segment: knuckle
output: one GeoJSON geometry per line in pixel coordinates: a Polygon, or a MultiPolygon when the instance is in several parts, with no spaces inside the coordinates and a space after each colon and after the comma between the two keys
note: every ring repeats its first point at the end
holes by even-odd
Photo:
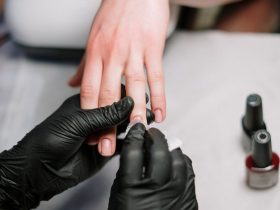
{"type": "Polygon", "coordinates": [[[81,98],[96,98],[97,94],[98,96],[98,92],[97,89],[92,85],[82,85],[80,94],[81,96],[81,98]]]}
{"type": "Polygon", "coordinates": [[[163,106],[165,102],[165,97],[163,93],[161,94],[151,94],[151,95],[150,97],[153,104],[155,103],[159,106],[163,106]]]}
{"type": "Polygon", "coordinates": [[[136,104],[134,107],[134,108],[131,114],[132,118],[139,116],[144,118],[142,119],[145,119],[146,115],[146,108],[145,104],[141,105],[143,104],[136,104]]]}
{"type": "Polygon", "coordinates": [[[117,100],[116,96],[118,95],[115,91],[115,90],[107,88],[105,89],[103,89],[100,94],[99,99],[100,103],[103,104],[107,105],[116,101],[117,100]]]}
{"type": "Polygon", "coordinates": [[[160,71],[154,71],[150,73],[150,78],[151,82],[156,83],[163,83],[164,79],[163,73],[160,71]]]}
{"type": "Polygon", "coordinates": [[[126,74],[126,79],[130,81],[131,82],[135,83],[136,82],[141,83],[145,83],[145,77],[143,73],[141,72],[130,72],[126,74]]]}
{"type": "Polygon", "coordinates": [[[89,57],[89,58],[97,54],[99,45],[98,42],[99,44],[98,37],[96,36],[94,37],[88,42],[86,50],[86,58],[89,57]]]}
{"type": "Polygon", "coordinates": [[[86,56],[89,57],[93,56],[95,51],[95,44],[93,43],[88,43],[86,51],[86,56]]]}

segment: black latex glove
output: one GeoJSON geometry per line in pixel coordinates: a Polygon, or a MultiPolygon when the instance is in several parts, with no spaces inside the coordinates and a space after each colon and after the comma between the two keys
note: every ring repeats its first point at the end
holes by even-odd
{"type": "MultiPolygon", "coordinates": [[[[59,193],[64,191],[69,188],[76,185],[89,177],[99,171],[110,158],[106,158],[98,154],[97,146],[92,147],[84,143],[88,136],[114,126],[119,125],[117,130],[125,130],[131,112],[134,104],[132,99],[128,97],[124,98],[119,102],[107,107],[91,110],[84,110],[80,109],[80,97],[77,95],[66,100],[59,109],[43,122],[37,126],[29,133],[15,146],[11,150],[0,153],[0,209],[7,209],[11,210],[16,209],[28,209],[36,207],[41,200],[47,200],[59,193]]],[[[150,117],[153,117],[149,111],[150,117]]]]}
{"type": "Polygon", "coordinates": [[[153,128],[145,132],[145,127],[141,124],[136,124],[129,132],[123,146],[120,159],[120,167],[113,185],[111,191],[109,206],[108,210],[197,210],[198,208],[195,191],[195,184],[194,180],[195,176],[192,167],[192,163],[190,159],[182,153],[181,149],[176,149],[169,153],[167,142],[163,134],[157,129],[153,128]]]}

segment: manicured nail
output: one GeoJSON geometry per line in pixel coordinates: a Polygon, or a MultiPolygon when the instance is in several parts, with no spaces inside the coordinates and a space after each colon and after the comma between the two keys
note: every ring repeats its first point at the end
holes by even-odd
{"type": "Polygon", "coordinates": [[[162,112],[160,109],[156,109],[154,112],[155,116],[155,121],[158,123],[162,122],[163,119],[162,112]]]}
{"type": "Polygon", "coordinates": [[[134,118],[133,119],[129,124],[127,127],[126,133],[127,135],[127,133],[135,124],[140,123],[142,123],[146,128],[146,125],[143,121],[142,117],[138,116],[137,116],[134,118]]]}
{"type": "Polygon", "coordinates": [[[134,124],[141,122],[143,122],[143,118],[140,116],[135,116],[132,121],[133,123],[134,121],[134,124]]]}
{"type": "Polygon", "coordinates": [[[129,127],[131,128],[132,127],[136,124],[138,123],[142,123],[147,129],[147,125],[148,126],[146,121],[144,121],[144,119],[140,116],[135,116],[128,126],[129,127]]]}
{"type": "Polygon", "coordinates": [[[101,142],[101,147],[102,155],[105,156],[110,156],[112,155],[111,142],[109,139],[102,139],[101,142]]]}

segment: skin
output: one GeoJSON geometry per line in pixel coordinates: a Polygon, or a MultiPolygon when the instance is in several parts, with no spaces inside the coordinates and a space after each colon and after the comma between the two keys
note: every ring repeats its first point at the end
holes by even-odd
{"type": "MultiPolygon", "coordinates": [[[[91,109],[108,105],[120,99],[120,90],[121,78],[124,77],[126,85],[126,94],[134,99],[135,105],[130,118],[131,122],[136,120],[146,124],[146,110],[145,95],[146,85],[148,85],[150,92],[151,107],[155,115],[155,121],[159,123],[165,119],[166,115],[166,108],[162,59],[169,21],[169,0],[103,0],[98,12],[93,22],[92,28],[89,36],[85,55],[75,75],[70,79],[69,84],[72,86],[81,86],[81,107],[84,109],[91,109]]],[[[110,156],[114,154],[116,145],[116,130],[115,128],[101,134],[98,139],[89,139],[88,144],[94,144],[98,143],[99,152],[104,156],[110,156]]]]}

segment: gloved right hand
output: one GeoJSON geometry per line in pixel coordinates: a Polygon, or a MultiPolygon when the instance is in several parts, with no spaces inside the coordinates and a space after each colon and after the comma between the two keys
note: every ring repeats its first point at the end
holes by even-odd
{"type": "Polygon", "coordinates": [[[147,131],[143,125],[139,123],[132,127],[125,140],[123,146],[120,159],[120,167],[117,173],[116,178],[112,187],[109,205],[109,210],[197,210],[198,208],[195,191],[195,184],[194,180],[195,176],[192,167],[192,163],[190,159],[182,153],[181,149],[176,149],[169,153],[167,142],[164,135],[157,129],[153,128],[147,131]]]}

